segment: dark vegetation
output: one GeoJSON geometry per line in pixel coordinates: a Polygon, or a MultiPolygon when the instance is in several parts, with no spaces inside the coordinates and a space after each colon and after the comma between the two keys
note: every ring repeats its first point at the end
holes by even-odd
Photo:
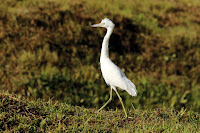
{"type": "Polygon", "coordinates": [[[59,102],[54,103],[50,100],[47,102],[43,102],[39,100],[32,102],[28,102],[24,100],[20,100],[15,96],[9,94],[0,94],[0,131],[13,132],[124,132],[179,132],[183,133],[192,132],[198,132],[200,128],[199,129],[200,119],[200,115],[196,113],[182,109],[180,111],[176,111],[172,109],[160,108],[143,110],[139,109],[131,110],[128,114],[130,118],[124,119],[124,115],[123,111],[116,110],[102,111],[96,115],[96,109],[87,109],[82,107],[72,106],[71,105],[59,102]],[[89,122],[87,120],[90,118],[89,122]]]}
{"type": "MultiPolygon", "coordinates": [[[[110,41],[110,57],[126,74],[128,78],[134,82],[137,87],[138,92],[138,96],[133,98],[125,92],[119,92],[123,99],[127,108],[131,109],[132,104],[137,109],[141,108],[150,109],[164,106],[180,110],[183,107],[189,110],[199,112],[200,108],[200,30],[200,4],[198,0],[191,1],[187,0],[141,1],[137,0],[120,2],[116,1],[68,1],[42,0],[28,1],[8,0],[6,1],[1,1],[0,8],[0,86],[1,90],[8,90],[8,92],[17,94],[21,98],[25,97],[29,101],[36,100],[39,98],[46,100],[53,99],[52,102],[61,101],[73,105],[80,106],[98,108],[108,99],[110,88],[107,87],[101,75],[99,64],[99,59],[102,39],[105,33],[105,29],[96,29],[88,28],[87,25],[100,22],[102,18],[109,17],[116,25],[116,27],[110,41]]],[[[115,94],[113,100],[108,107],[113,109],[122,107],[115,94]]],[[[34,110],[37,112],[37,106],[34,110]]],[[[42,117],[47,114],[41,114],[42,117]]]]}

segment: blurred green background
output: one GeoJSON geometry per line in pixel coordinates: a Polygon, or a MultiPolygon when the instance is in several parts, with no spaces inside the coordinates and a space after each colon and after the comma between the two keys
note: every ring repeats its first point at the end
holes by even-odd
{"type": "MultiPolygon", "coordinates": [[[[101,28],[95,29],[86,27],[87,25],[100,22],[103,18],[108,17],[115,23],[115,28],[111,38],[109,47],[111,60],[122,69],[130,80],[136,85],[138,92],[138,97],[131,97],[126,91],[119,91],[127,108],[132,108],[132,104],[135,108],[154,108],[163,106],[178,109],[184,107],[189,110],[200,111],[200,0],[149,0],[108,0],[104,1],[98,0],[94,1],[90,0],[76,0],[72,1],[68,0],[9,0],[5,1],[1,0],[0,9],[0,89],[14,93],[23,98],[30,100],[36,100],[39,98],[46,100],[51,98],[56,101],[65,102],[74,105],[98,108],[108,100],[110,88],[105,83],[101,74],[99,63],[100,53],[102,40],[106,30],[101,28]]],[[[115,109],[117,107],[121,108],[121,105],[115,93],[113,99],[107,107],[115,109]]]]}

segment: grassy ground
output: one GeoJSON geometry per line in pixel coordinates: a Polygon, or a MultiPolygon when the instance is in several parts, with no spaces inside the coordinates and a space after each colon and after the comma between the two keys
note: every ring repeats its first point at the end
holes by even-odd
{"type": "MultiPolygon", "coordinates": [[[[101,74],[99,63],[100,52],[102,39],[105,33],[105,29],[96,29],[88,28],[87,25],[100,22],[102,18],[109,17],[116,25],[113,34],[112,34],[109,47],[111,60],[122,69],[130,80],[137,86],[138,96],[132,99],[126,92],[119,92],[124,100],[126,107],[131,108],[131,102],[136,107],[142,107],[147,109],[160,107],[164,104],[168,107],[179,109],[183,107],[195,111],[200,111],[200,63],[200,41],[199,37],[200,29],[200,21],[199,16],[200,8],[200,4],[199,0],[180,0],[174,1],[162,0],[143,1],[137,0],[129,0],[123,1],[113,0],[104,1],[98,0],[94,1],[88,0],[73,1],[51,0],[19,1],[3,1],[0,6],[0,88],[17,94],[30,100],[34,100],[40,98],[48,100],[51,96],[56,100],[76,105],[87,107],[99,107],[108,100],[110,88],[106,86],[101,74]]],[[[109,107],[121,106],[116,99],[109,107]]]]}
{"type": "Polygon", "coordinates": [[[54,104],[51,99],[47,102],[43,102],[40,100],[29,102],[25,100],[21,100],[14,96],[9,94],[1,93],[0,96],[0,131],[15,132],[19,131],[20,132],[84,132],[137,132],[178,132],[182,133],[195,132],[199,132],[200,128],[200,114],[189,111],[182,109],[180,111],[176,111],[172,109],[164,108],[166,107],[148,110],[136,109],[133,108],[127,113],[130,118],[124,119],[124,114],[122,110],[114,110],[104,111],[104,110],[97,114],[95,109],[87,109],[82,107],[67,105],[69,104],[56,102],[54,104]]]}

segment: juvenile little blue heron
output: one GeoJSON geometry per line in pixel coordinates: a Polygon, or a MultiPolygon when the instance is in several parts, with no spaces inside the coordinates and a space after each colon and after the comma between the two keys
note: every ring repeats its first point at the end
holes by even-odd
{"type": "Polygon", "coordinates": [[[127,113],[124,106],[122,99],[118,93],[116,87],[121,88],[119,89],[125,90],[132,96],[137,96],[137,91],[135,86],[126,76],[121,70],[121,69],[114,64],[109,58],[109,50],[108,48],[109,44],[109,40],[115,26],[115,25],[112,21],[107,18],[105,18],[98,24],[94,24],[89,26],[92,27],[103,27],[107,29],[107,32],[105,36],[104,37],[101,50],[100,63],[100,65],[103,77],[107,85],[110,85],[111,89],[110,93],[110,97],[109,100],[97,111],[100,112],[112,99],[112,91],[113,89],[116,93],[121,103],[125,114],[125,118],[127,118],[127,113]]]}

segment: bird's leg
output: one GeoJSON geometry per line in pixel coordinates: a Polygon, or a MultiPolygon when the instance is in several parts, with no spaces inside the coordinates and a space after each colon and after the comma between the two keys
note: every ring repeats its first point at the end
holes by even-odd
{"type": "Polygon", "coordinates": [[[111,86],[110,96],[109,100],[96,112],[100,112],[109,102],[110,104],[110,102],[112,99],[112,88],[111,86]]]}
{"type": "Polygon", "coordinates": [[[127,118],[127,113],[124,106],[122,99],[118,93],[116,89],[114,89],[121,103],[125,114],[125,118],[127,118]]]}

